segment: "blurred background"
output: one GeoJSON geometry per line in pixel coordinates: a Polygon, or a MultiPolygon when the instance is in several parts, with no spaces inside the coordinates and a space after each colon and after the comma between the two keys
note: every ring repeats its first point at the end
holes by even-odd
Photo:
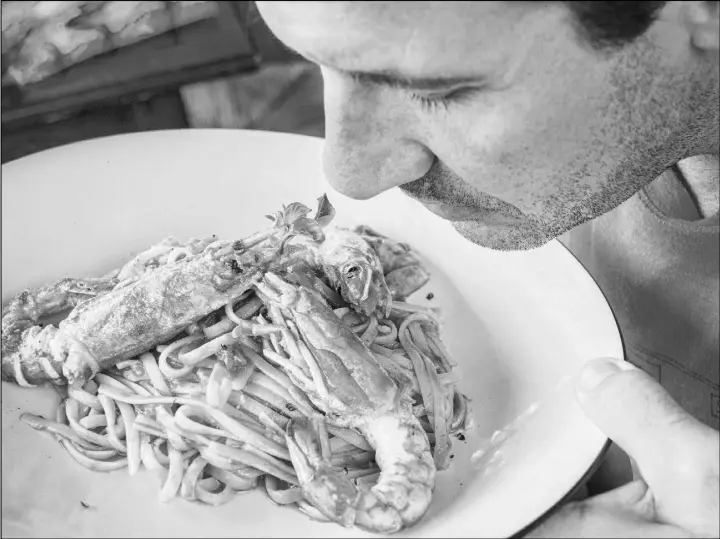
{"type": "Polygon", "coordinates": [[[267,29],[251,2],[189,1],[2,1],[2,163],[57,146],[97,137],[148,130],[184,128],[237,128],[279,131],[323,137],[322,79],[318,68],[284,47],[267,29]]]}

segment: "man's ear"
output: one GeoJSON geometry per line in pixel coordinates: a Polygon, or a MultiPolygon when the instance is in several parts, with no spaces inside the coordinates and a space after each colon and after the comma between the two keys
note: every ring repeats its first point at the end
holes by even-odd
{"type": "Polygon", "coordinates": [[[683,18],[691,43],[697,49],[702,52],[712,54],[717,54],[720,49],[720,1],[700,0],[702,1],[694,1],[682,2],[683,18]]]}

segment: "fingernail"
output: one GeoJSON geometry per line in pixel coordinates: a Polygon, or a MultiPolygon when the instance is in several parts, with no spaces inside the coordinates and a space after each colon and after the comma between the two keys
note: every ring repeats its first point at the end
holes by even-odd
{"type": "Polygon", "coordinates": [[[630,370],[635,368],[629,363],[612,358],[601,358],[591,360],[584,365],[580,374],[578,383],[579,389],[583,392],[589,392],[593,390],[601,384],[605,380],[612,375],[624,370],[630,370]]]}

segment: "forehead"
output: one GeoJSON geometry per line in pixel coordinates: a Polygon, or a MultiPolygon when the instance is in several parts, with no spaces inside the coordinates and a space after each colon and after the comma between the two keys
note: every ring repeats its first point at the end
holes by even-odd
{"type": "Polygon", "coordinates": [[[352,71],[396,69],[400,66],[407,75],[423,74],[452,75],[448,71],[472,65],[500,65],[519,50],[529,48],[533,42],[551,35],[561,13],[544,2],[473,1],[469,2],[331,2],[257,2],[258,8],[269,27],[285,44],[312,60],[329,67],[352,71]]]}

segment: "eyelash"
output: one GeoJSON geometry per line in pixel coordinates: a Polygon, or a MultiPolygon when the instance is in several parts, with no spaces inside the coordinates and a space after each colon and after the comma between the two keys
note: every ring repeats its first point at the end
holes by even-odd
{"type": "Polygon", "coordinates": [[[447,110],[450,106],[460,102],[475,90],[472,88],[460,88],[452,91],[448,94],[438,97],[426,97],[410,93],[410,99],[422,105],[420,106],[429,112],[435,112],[440,109],[447,110]]]}

